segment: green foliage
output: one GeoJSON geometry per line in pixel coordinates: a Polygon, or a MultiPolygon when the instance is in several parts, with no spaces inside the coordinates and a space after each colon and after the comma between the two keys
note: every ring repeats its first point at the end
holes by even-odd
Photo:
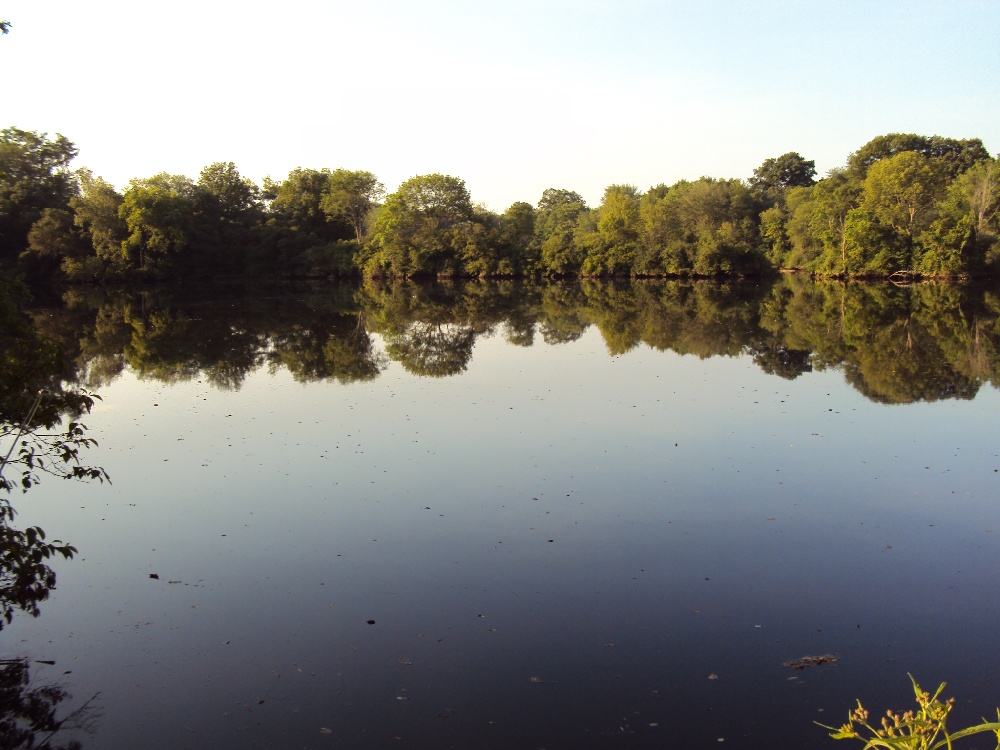
{"type": "Polygon", "coordinates": [[[97,397],[82,389],[69,386],[72,367],[63,356],[59,345],[42,335],[19,308],[14,291],[0,281],[0,328],[5,334],[0,340],[0,444],[5,445],[0,460],[0,630],[19,610],[38,617],[40,604],[54,587],[56,577],[48,562],[55,557],[72,558],[77,549],[58,540],[48,541],[42,528],[33,525],[21,530],[12,526],[17,513],[7,496],[17,487],[26,492],[37,484],[43,475],[66,479],[110,479],[103,469],[81,464],[81,453],[97,444],[75,418],[89,411],[97,397]]]}
{"type": "Polygon", "coordinates": [[[859,181],[864,180],[870,167],[881,160],[907,152],[915,152],[934,161],[946,178],[952,180],[978,162],[987,160],[991,157],[980,139],[967,139],[959,140],[937,136],[926,137],[914,134],[903,134],[893,133],[875,138],[849,156],[847,170],[852,179],[859,181]]]}
{"type": "Polygon", "coordinates": [[[562,275],[579,273],[586,256],[577,245],[575,239],[578,224],[589,211],[583,198],[579,194],[569,190],[549,188],[545,190],[537,205],[537,211],[535,225],[535,241],[539,248],[542,271],[549,275],[562,275]]]}
{"type": "Polygon", "coordinates": [[[364,241],[368,231],[369,217],[385,196],[385,188],[371,172],[336,169],[328,175],[320,205],[321,209],[331,219],[344,221],[353,228],[356,240],[359,245],[364,241]]]}
{"type": "Polygon", "coordinates": [[[88,245],[85,239],[75,227],[73,214],[69,210],[48,208],[43,210],[40,218],[34,223],[29,231],[27,248],[20,256],[33,277],[52,276],[64,260],[86,256],[88,249],[88,245]]]}
{"type": "Polygon", "coordinates": [[[643,201],[640,208],[643,230],[641,237],[648,272],[655,274],[691,274],[704,276],[759,273],[766,268],[766,261],[761,251],[755,202],[748,187],[739,180],[718,180],[705,177],[693,182],[681,181],[667,189],[654,189],[643,201]]]}
{"type": "Polygon", "coordinates": [[[106,268],[121,273],[125,267],[122,245],[130,233],[120,213],[123,198],[112,185],[99,177],[95,177],[89,170],[80,170],[79,174],[81,191],[69,201],[74,215],[74,224],[87,236],[95,258],[101,263],[91,263],[91,273],[85,273],[86,261],[76,262],[75,258],[64,264],[64,268],[71,277],[93,278],[93,271],[100,269],[98,275],[106,268]]]}
{"type": "Polygon", "coordinates": [[[57,540],[46,542],[44,531],[38,527],[28,527],[22,531],[9,526],[15,513],[9,504],[0,501],[0,630],[4,623],[10,624],[16,611],[22,611],[34,617],[40,614],[39,604],[48,598],[50,591],[55,588],[56,576],[47,562],[57,556],[70,560],[77,552],[76,548],[57,540]]]}
{"type": "Polygon", "coordinates": [[[540,258],[539,247],[536,237],[536,209],[528,202],[515,202],[500,216],[500,228],[498,240],[499,251],[504,258],[508,259],[513,268],[514,273],[529,275],[539,270],[540,258]]]}
{"type": "Polygon", "coordinates": [[[518,201],[500,215],[474,204],[462,179],[438,174],[413,177],[389,197],[372,172],[297,168],[281,181],[265,178],[262,190],[240,174],[233,162],[217,162],[203,169],[196,184],[186,177],[163,174],[130,183],[124,195],[86,170],[68,171],[77,148],[64,138],[7,128],[0,140],[0,261],[16,261],[38,281],[61,273],[75,281],[242,276],[280,277],[379,276],[497,277],[542,275],[603,277],[760,275],[783,267],[836,276],[914,275],[962,278],[1000,272],[1000,172],[980,141],[895,133],[875,138],[850,156],[847,164],[816,183],[814,163],[793,151],[764,161],[748,181],[706,178],[653,187],[644,194],[631,185],[609,185],[598,208],[590,209],[580,194],[564,189],[546,189],[536,207],[518,201]]]}
{"type": "Polygon", "coordinates": [[[269,203],[269,223],[296,233],[311,235],[314,241],[324,242],[351,238],[355,235],[344,221],[333,221],[322,206],[332,172],[325,168],[320,170],[297,168],[290,172],[286,179],[279,183],[268,178],[264,179],[262,195],[265,201],[269,203]]]}
{"type": "Polygon", "coordinates": [[[934,276],[969,276],[982,272],[993,260],[991,250],[997,243],[1000,227],[1000,164],[995,160],[991,159],[974,164],[947,187],[944,198],[937,205],[937,218],[921,237],[922,252],[916,269],[923,274],[934,276]]]}
{"type": "Polygon", "coordinates": [[[57,343],[39,334],[31,323],[18,308],[9,290],[0,285],[0,329],[5,333],[0,348],[0,440],[8,447],[0,459],[0,491],[9,492],[17,485],[25,492],[37,483],[42,474],[65,479],[95,479],[102,481],[108,478],[103,469],[85,466],[80,462],[81,452],[97,444],[86,436],[86,427],[76,420],[89,411],[98,397],[83,389],[65,385],[71,377],[72,366],[65,358],[57,343]],[[9,477],[12,467],[22,474],[17,481],[9,477]]]}
{"type": "Polygon", "coordinates": [[[801,226],[810,230],[803,232],[804,237],[798,247],[802,255],[810,235],[821,243],[822,251],[811,266],[807,261],[802,267],[843,274],[851,273],[851,265],[848,261],[848,217],[861,201],[862,185],[851,179],[844,170],[835,170],[813,187],[809,201],[802,204],[803,215],[795,214],[801,226]]]}
{"type": "Polygon", "coordinates": [[[124,194],[118,215],[124,220],[128,235],[122,243],[122,250],[125,262],[137,271],[161,274],[167,272],[192,241],[195,230],[196,192],[194,183],[187,177],[161,173],[147,179],[133,179],[124,194]]]}
{"type": "Polygon", "coordinates": [[[197,185],[200,190],[200,198],[207,213],[223,221],[231,223],[245,222],[254,218],[261,209],[261,191],[252,181],[241,176],[233,162],[216,162],[202,169],[197,185]]]}
{"type": "Polygon", "coordinates": [[[819,724],[824,728],[833,730],[830,736],[835,739],[854,739],[864,743],[864,750],[883,748],[887,750],[936,750],[941,747],[951,750],[953,743],[966,737],[981,734],[993,734],[997,740],[996,748],[1000,749],[1000,721],[990,723],[984,719],[982,723],[950,733],[947,727],[947,720],[955,702],[953,698],[943,702],[939,699],[946,685],[942,683],[933,694],[923,690],[910,674],[917,705],[916,711],[910,710],[900,713],[889,710],[881,720],[881,728],[869,724],[869,713],[858,700],[858,707],[849,714],[847,722],[838,728],[819,724]]]}
{"type": "Polygon", "coordinates": [[[748,182],[754,197],[770,205],[780,202],[786,189],[797,187],[809,187],[815,184],[815,164],[813,160],[806,160],[796,152],[789,152],[779,157],[767,159],[756,169],[748,182]]]}
{"type": "Polygon", "coordinates": [[[885,276],[910,268],[910,247],[906,237],[900,235],[890,226],[883,223],[872,213],[857,207],[849,212],[845,223],[844,238],[844,263],[842,274],[858,276],[885,276]]]}
{"type": "Polygon", "coordinates": [[[45,209],[65,209],[70,199],[78,190],[77,179],[67,166],[78,153],[77,147],[61,134],[50,140],[46,134],[9,127],[0,131],[0,261],[17,257],[26,247],[28,231],[41,218],[45,209]]]}
{"type": "Polygon", "coordinates": [[[916,235],[926,227],[944,183],[942,172],[932,160],[915,151],[906,151],[879,161],[870,167],[863,185],[863,193],[860,207],[884,225],[891,227],[911,248],[916,235]]]}
{"type": "Polygon", "coordinates": [[[590,241],[583,240],[588,250],[582,269],[587,275],[631,275],[635,270],[640,231],[640,194],[634,185],[613,185],[606,188],[601,205],[594,213],[592,219],[596,219],[596,236],[590,231],[590,241]]]}
{"type": "Polygon", "coordinates": [[[406,277],[425,276],[454,276],[462,273],[463,256],[468,256],[468,243],[474,241],[474,212],[469,193],[462,179],[441,174],[430,174],[411,178],[403,183],[397,191],[388,196],[374,223],[367,257],[362,259],[365,275],[406,277]]]}

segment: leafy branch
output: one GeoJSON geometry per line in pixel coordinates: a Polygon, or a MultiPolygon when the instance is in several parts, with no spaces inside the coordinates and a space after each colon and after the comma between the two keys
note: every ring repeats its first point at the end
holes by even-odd
{"type": "MultiPolygon", "coordinates": [[[[110,477],[103,468],[84,466],[79,458],[81,450],[97,446],[97,441],[86,436],[86,426],[76,421],[69,421],[63,433],[43,433],[31,428],[30,418],[35,408],[18,430],[11,425],[0,425],[0,439],[15,433],[14,442],[0,465],[0,489],[9,493],[15,485],[14,481],[3,476],[3,472],[12,464],[21,466],[21,478],[19,483],[23,493],[39,482],[41,473],[64,479],[94,480],[111,482],[110,477]],[[16,457],[11,457],[16,448],[16,457]]],[[[89,413],[97,394],[74,394],[74,406],[89,413]]]]}

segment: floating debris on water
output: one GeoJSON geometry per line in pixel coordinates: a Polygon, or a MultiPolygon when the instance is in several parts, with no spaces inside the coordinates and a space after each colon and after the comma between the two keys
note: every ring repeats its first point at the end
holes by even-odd
{"type": "Polygon", "coordinates": [[[782,666],[798,670],[802,670],[808,667],[817,666],[828,663],[836,663],[840,658],[835,654],[825,654],[816,656],[805,656],[798,659],[783,662],[782,666]]]}

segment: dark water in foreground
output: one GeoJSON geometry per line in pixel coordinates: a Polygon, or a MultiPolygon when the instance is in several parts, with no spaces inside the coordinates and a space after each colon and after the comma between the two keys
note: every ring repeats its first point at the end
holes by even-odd
{"type": "Polygon", "coordinates": [[[723,305],[719,291],[566,287],[534,297],[400,287],[370,305],[353,290],[296,292],[192,303],[130,300],[37,313],[38,323],[76,343],[82,378],[98,385],[101,400],[85,421],[99,444],[86,458],[107,468],[114,485],[44,480],[26,495],[10,495],[21,520],[79,548],[75,560],[52,562],[59,582],[37,619],[19,615],[0,634],[0,657],[29,657],[34,684],[61,683],[64,715],[94,696],[93,735],[62,734],[88,748],[704,748],[835,747],[815,721],[840,725],[859,697],[874,713],[912,704],[907,671],[929,688],[946,679],[957,700],[955,726],[994,716],[1000,693],[995,659],[1000,585],[1000,483],[994,362],[987,354],[997,319],[989,300],[941,299],[945,292],[881,290],[897,307],[866,308],[859,294],[786,282],[784,289],[731,291],[723,305]],[[783,661],[834,653],[838,661],[796,672],[783,661]],[[841,331],[822,345],[809,333],[821,328],[841,331]],[[344,305],[327,309],[314,300],[337,297],[344,305]],[[639,304],[652,291],[659,309],[639,304]],[[267,307],[268,324],[251,325],[267,307]]]}

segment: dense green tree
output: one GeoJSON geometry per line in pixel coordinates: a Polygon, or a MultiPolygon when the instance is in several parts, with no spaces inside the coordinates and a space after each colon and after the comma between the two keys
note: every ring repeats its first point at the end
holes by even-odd
{"type": "Polygon", "coordinates": [[[643,248],[642,270],[651,273],[681,274],[689,272],[692,264],[687,252],[687,234],[682,224],[683,220],[680,197],[683,181],[671,187],[662,184],[648,190],[640,203],[641,237],[643,248]]]}
{"type": "Polygon", "coordinates": [[[255,217],[261,206],[261,192],[255,183],[247,178],[242,177],[233,162],[216,162],[202,169],[197,185],[202,194],[202,201],[210,205],[209,214],[214,214],[223,220],[231,223],[244,222],[255,217]]]}
{"type": "Polygon", "coordinates": [[[327,179],[320,205],[325,214],[331,219],[344,221],[353,228],[355,239],[360,245],[367,236],[369,216],[385,197],[385,188],[372,172],[337,169],[330,173],[327,179]]]}
{"type": "Polygon", "coordinates": [[[72,279],[125,278],[136,274],[181,277],[229,274],[326,277],[358,273],[398,276],[630,275],[634,276],[751,274],[782,267],[835,275],[873,275],[905,271],[931,275],[973,275],[1000,271],[997,217],[997,169],[980,140],[899,134],[880,135],[850,155],[847,166],[815,183],[815,164],[793,151],[765,161],[747,182],[704,178],[653,187],[643,195],[630,185],[609,185],[599,206],[591,210],[577,192],[548,188],[536,206],[516,202],[501,216],[472,203],[462,180],[434,174],[411,178],[380,206],[385,189],[369,171],[295,169],[281,182],[266,177],[262,191],[230,162],[217,162],[203,169],[197,182],[165,174],[132,182],[123,195],[88,171],[72,172],[67,168],[77,149],[64,138],[7,128],[0,139],[0,261],[17,259],[38,277],[64,272],[72,279]]]}
{"type": "Polygon", "coordinates": [[[34,223],[40,219],[45,209],[66,209],[70,199],[78,190],[76,177],[69,169],[69,163],[77,156],[78,148],[61,134],[51,140],[46,134],[9,127],[0,131],[0,261],[13,259],[26,248],[28,233],[34,223]]]}
{"type": "Polygon", "coordinates": [[[189,248],[196,231],[197,192],[195,184],[188,177],[161,173],[146,179],[133,179],[124,193],[119,215],[124,220],[128,234],[122,245],[122,251],[129,266],[143,272],[164,273],[172,266],[176,267],[180,256],[189,248]]]}
{"type": "Polygon", "coordinates": [[[713,275],[731,273],[756,273],[762,270],[766,261],[759,249],[758,217],[754,200],[747,186],[739,180],[719,180],[704,177],[695,182],[680,181],[665,191],[658,189],[653,192],[654,198],[644,202],[640,209],[643,226],[643,241],[649,254],[659,255],[659,271],[669,274],[713,275]]]}
{"type": "MultiPolygon", "coordinates": [[[[848,273],[847,252],[847,219],[849,214],[860,202],[862,190],[861,184],[853,180],[842,170],[835,170],[812,188],[810,202],[803,205],[801,222],[812,230],[812,236],[822,243],[823,254],[816,267],[823,270],[841,273],[848,273]]],[[[804,234],[800,242],[803,248],[808,242],[808,237],[804,234]]]]}
{"type": "Polygon", "coordinates": [[[460,256],[462,274],[481,278],[513,275],[520,268],[519,256],[521,248],[508,245],[502,242],[501,236],[503,220],[500,216],[481,205],[475,205],[473,209],[472,220],[456,232],[456,247],[460,256]]]}
{"type": "Polygon", "coordinates": [[[749,181],[750,188],[755,197],[770,205],[778,202],[786,189],[794,187],[811,187],[815,182],[816,169],[814,161],[805,159],[796,152],[789,152],[779,157],[766,159],[754,172],[749,181]]]}
{"type": "Polygon", "coordinates": [[[849,157],[847,171],[851,178],[860,182],[865,178],[870,167],[878,161],[906,152],[916,152],[938,163],[947,179],[953,179],[977,162],[989,159],[990,155],[979,138],[960,140],[938,136],[927,137],[914,134],[893,133],[874,138],[849,157]]]}
{"type": "Polygon", "coordinates": [[[186,267],[198,275],[244,273],[251,250],[260,240],[263,217],[261,191],[254,182],[242,176],[232,162],[218,162],[205,167],[201,172],[193,194],[195,218],[195,239],[187,252],[186,267]]]}
{"type": "Polygon", "coordinates": [[[969,207],[977,233],[980,237],[995,240],[1000,233],[1000,159],[991,159],[979,163],[962,174],[956,181],[956,190],[968,199],[969,207]]]}
{"type": "Polygon", "coordinates": [[[761,212],[760,217],[760,231],[765,250],[765,256],[773,266],[779,268],[784,265],[784,259],[790,254],[791,246],[786,227],[789,219],[789,212],[782,206],[775,205],[761,212]]]}
{"type": "MultiPolygon", "coordinates": [[[[787,240],[788,252],[782,255],[776,267],[803,269],[814,269],[823,251],[823,242],[813,231],[814,217],[818,207],[816,196],[817,186],[811,188],[791,188],[785,195],[784,215],[786,219],[784,227],[784,235],[787,240]]],[[[764,223],[762,214],[762,233],[764,223]]]]}
{"type": "Polygon", "coordinates": [[[440,173],[413,177],[401,184],[397,191],[388,196],[374,223],[368,254],[363,260],[365,273],[374,276],[384,275],[407,277],[426,275],[455,275],[462,272],[462,251],[468,240],[475,212],[464,180],[440,173]]]}
{"type": "Polygon", "coordinates": [[[911,247],[907,244],[905,236],[900,234],[889,225],[879,220],[872,212],[859,207],[848,212],[845,224],[844,237],[845,252],[843,269],[838,273],[857,276],[884,276],[910,269],[912,256],[911,247]]]}
{"type": "Polygon", "coordinates": [[[579,273],[586,256],[577,245],[575,237],[579,221],[590,211],[584,200],[578,193],[569,190],[549,188],[545,190],[537,205],[535,225],[536,242],[539,248],[541,266],[544,273],[558,275],[579,273]]]}
{"type": "Polygon", "coordinates": [[[69,210],[48,208],[43,210],[41,218],[33,224],[28,236],[28,251],[47,258],[57,259],[76,254],[81,250],[80,238],[76,235],[73,215],[69,210]]]}
{"type": "Polygon", "coordinates": [[[868,212],[879,221],[895,230],[904,240],[908,248],[912,248],[916,236],[929,223],[935,203],[941,193],[944,182],[939,164],[917,152],[907,151],[881,160],[870,167],[865,180],[860,207],[868,212]]]}
{"type": "Polygon", "coordinates": [[[515,271],[524,274],[530,274],[539,270],[540,253],[535,234],[536,220],[536,209],[528,202],[515,202],[500,216],[500,232],[498,240],[503,255],[510,259],[515,271]]]}
{"type": "Polygon", "coordinates": [[[329,169],[314,169],[296,168],[290,172],[286,179],[280,182],[265,177],[262,196],[269,203],[270,221],[273,225],[284,228],[296,233],[311,235],[315,241],[332,241],[351,238],[354,234],[343,221],[332,221],[322,206],[331,174],[329,169]]]}
{"type": "Polygon", "coordinates": [[[86,170],[79,170],[80,192],[69,201],[74,215],[74,223],[89,240],[92,256],[81,258],[71,258],[64,262],[64,270],[73,278],[91,278],[110,273],[114,275],[122,273],[125,268],[125,257],[122,250],[122,245],[129,233],[125,222],[119,213],[123,200],[122,195],[109,183],[86,170]]]}
{"type": "Polygon", "coordinates": [[[815,184],[815,163],[794,152],[789,152],[779,157],[767,159],[754,173],[748,182],[751,193],[760,205],[759,225],[761,245],[767,261],[774,268],[793,266],[804,261],[804,248],[798,247],[799,252],[793,253],[794,244],[792,234],[801,241],[802,220],[798,222],[794,232],[789,225],[796,211],[809,194],[806,189],[815,184]],[[794,206],[788,201],[791,195],[795,195],[794,206]]]}
{"type": "Polygon", "coordinates": [[[948,185],[944,197],[936,206],[937,218],[921,237],[922,250],[916,269],[926,275],[968,276],[982,271],[985,266],[995,266],[997,262],[995,247],[1000,230],[998,223],[1000,204],[1000,162],[992,160],[977,163],[948,185]]]}
{"type": "Polygon", "coordinates": [[[28,264],[34,275],[53,276],[64,260],[82,257],[89,252],[88,243],[75,226],[73,214],[68,210],[47,208],[29,230],[27,247],[21,256],[28,264]]]}
{"type": "Polygon", "coordinates": [[[597,234],[583,266],[583,271],[588,274],[609,275],[629,275],[635,273],[640,233],[640,193],[634,185],[610,185],[604,192],[601,204],[595,212],[597,234]]]}

